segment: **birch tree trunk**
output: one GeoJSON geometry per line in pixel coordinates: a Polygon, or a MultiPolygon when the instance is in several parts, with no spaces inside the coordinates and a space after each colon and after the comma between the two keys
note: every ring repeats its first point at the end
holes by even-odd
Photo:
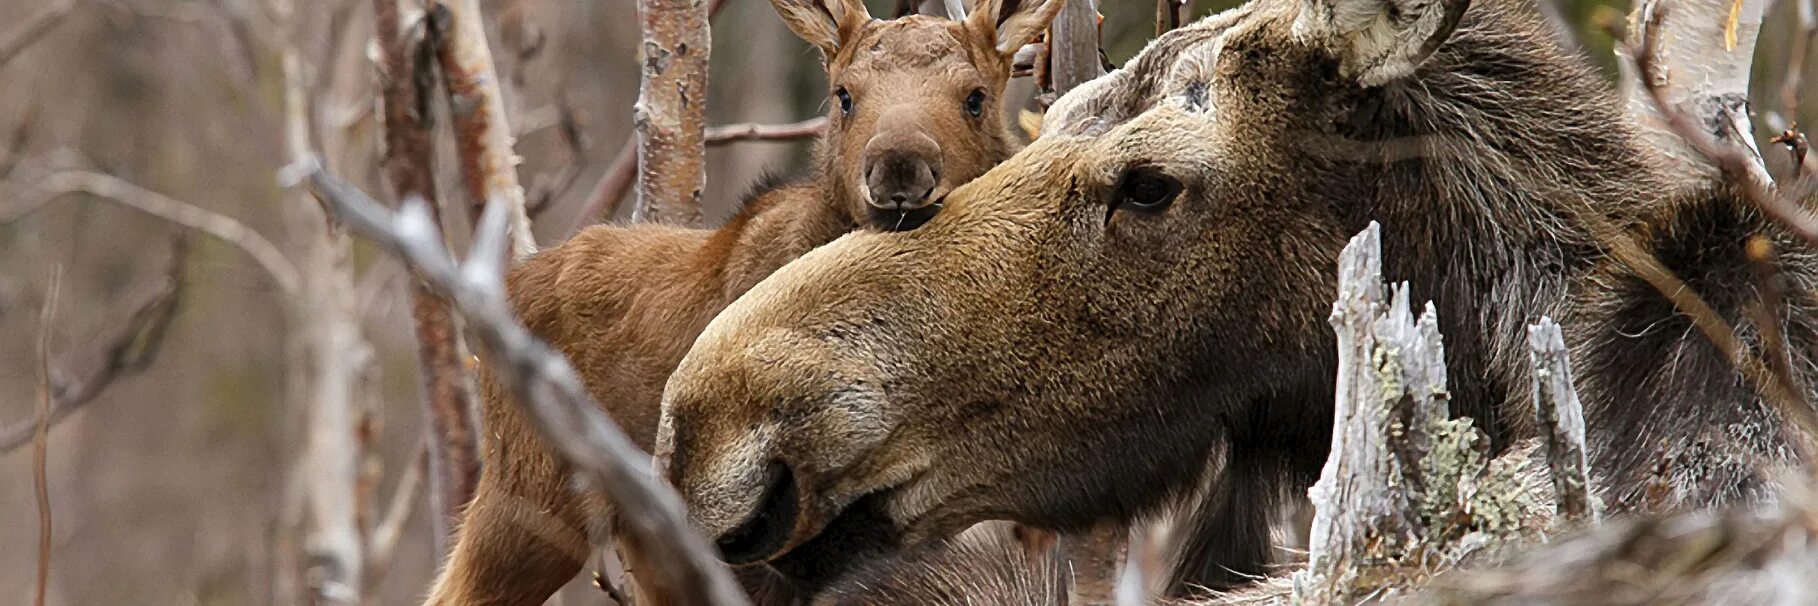
{"type": "Polygon", "coordinates": [[[1105,73],[1099,55],[1100,42],[1099,38],[1097,0],[1069,0],[1050,26],[1049,40],[1051,88],[1056,95],[1063,95],[1072,89],[1105,73]]]}
{"type": "Polygon", "coordinates": [[[705,182],[705,104],[707,100],[707,60],[710,53],[709,8],[703,0],[637,0],[643,36],[640,97],[634,109],[634,123],[639,143],[638,197],[632,220],[694,225],[700,222],[700,201],[705,182]]]}
{"type": "MultiPolygon", "coordinates": [[[[432,520],[435,554],[445,553],[449,537],[464,505],[472,496],[480,473],[468,378],[460,357],[459,334],[448,301],[435,294],[420,277],[413,279],[410,293],[413,324],[419,347],[417,352],[429,438],[429,500],[436,515],[432,520]]],[[[415,22],[407,32],[400,16],[400,0],[373,0],[378,58],[379,115],[383,137],[382,163],[395,205],[412,198],[423,200],[437,226],[443,226],[434,178],[431,97],[435,77],[431,49],[424,44],[428,32],[415,22]]]]}
{"type": "Polygon", "coordinates": [[[507,205],[512,241],[509,254],[513,259],[523,259],[537,251],[516,167],[520,159],[513,153],[513,140],[507,118],[498,75],[490,49],[478,0],[449,0],[435,4],[432,14],[432,26],[438,41],[438,56],[446,81],[464,184],[467,188],[469,217],[476,225],[487,203],[495,199],[507,205]]]}
{"type": "MultiPolygon", "coordinates": [[[[1653,73],[1639,75],[1629,60],[1618,61],[1624,70],[1623,80],[1628,111],[1642,121],[1643,132],[1682,174],[1716,177],[1717,169],[1681,139],[1658,109],[1648,88],[1635,80],[1645,77],[1666,93],[1666,101],[1677,110],[1697,119],[1719,142],[1740,146],[1761,165],[1759,148],[1754,140],[1749,115],[1749,83],[1755,45],[1769,0],[1640,0],[1630,16],[1629,36],[1637,48],[1654,48],[1653,73]],[[1658,38],[1644,44],[1642,37],[1653,31],[1658,38]]],[[[1770,183],[1763,166],[1757,177],[1770,183]]]]}

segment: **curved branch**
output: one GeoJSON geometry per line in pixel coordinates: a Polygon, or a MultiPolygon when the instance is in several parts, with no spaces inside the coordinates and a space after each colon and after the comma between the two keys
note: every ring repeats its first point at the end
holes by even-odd
{"type": "Polygon", "coordinates": [[[58,197],[72,193],[86,193],[201,232],[233,245],[247,254],[270,275],[276,285],[287,295],[294,295],[300,290],[300,271],[272,242],[237,220],[164,195],[110,175],[86,171],[67,171],[51,175],[34,184],[41,196],[0,214],[0,224],[12,221],[34,212],[58,197]]]}

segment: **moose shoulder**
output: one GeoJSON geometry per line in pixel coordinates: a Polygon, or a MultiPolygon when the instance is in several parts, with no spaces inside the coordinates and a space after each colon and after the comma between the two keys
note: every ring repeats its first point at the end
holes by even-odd
{"type": "MultiPolygon", "coordinates": [[[[736,216],[717,230],[656,225],[591,227],[511,270],[507,285],[520,320],[568,357],[593,395],[640,446],[649,449],[655,433],[661,389],[695,337],[715,314],[772,271],[806,252],[856,229],[911,230],[939,210],[938,199],[1010,155],[1016,146],[999,117],[999,102],[1011,73],[1011,54],[1047,27],[1063,0],[980,0],[969,18],[959,21],[926,16],[873,20],[860,0],[772,0],[792,30],[822,51],[829,81],[829,129],[816,143],[813,169],[805,179],[759,188],[736,216]]],[[[577,496],[568,484],[568,474],[504,391],[483,374],[484,473],[460,526],[458,542],[428,601],[434,604],[539,604],[581,569],[593,541],[611,532],[608,505],[577,496]]]]}
{"type": "Polygon", "coordinates": [[[815,584],[844,573],[850,563],[950,535],[982,519],[1005,519],[1062,530],[1149,513],[1211,477],[1177,581],[1223,587],[1264,569],[1271,513],[1283,497],[1312,483],[1329,443],[1336,356],[1330,313],[1337,253],[1371,219],[1383,223],[1385,273],[1438,305],[1456,411],[1480,419],[1500,448],[1528,431],[1525,325],[1545,315],[1565,323],[1585,402],[1595,478],[1613,511],[1743,501],[1763,493],[1762,466],[1791,456],[1775,413],[1669,302],[1611,254],[1611,246],[1632,242],[1681,276],[1751,343],[1760,342],[1743,239],[1758,233],[1780,243],[1789,304],[1778,322],[1803,386],[1813,386],[1818,319],[1811,302],[1818,276],[1809,250],[1768,224],[1733,192],[1692,183],[1665,170],[1607,84],[1578,58],[1559,53],[1530,8],[1514,0],[1261,0],[1164,36],[1122,69],[1058,101],[1038,143],[946,197],[944,211],[914,232],[855,235],[809,254],[756,287],[708,326],[666,388],[658,449],[660,465],[732,563],[760,563],[815,584]]]}

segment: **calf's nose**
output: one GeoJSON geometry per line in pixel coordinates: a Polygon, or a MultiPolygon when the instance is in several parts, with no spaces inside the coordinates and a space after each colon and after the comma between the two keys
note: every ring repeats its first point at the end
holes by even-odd
{"type": "Polygon", "coordinates": [[[867,146],[863,164],[864,178],[869,193],[867,202],[873,209],[898,213],[920,209],[932,203],[934,190],[941,180],[940,146],[936,141],[924,133],[918,133],[873,139],[867,146]]]}

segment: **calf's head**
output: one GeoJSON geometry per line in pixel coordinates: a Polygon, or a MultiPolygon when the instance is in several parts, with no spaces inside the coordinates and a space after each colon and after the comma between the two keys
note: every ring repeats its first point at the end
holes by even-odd
{"type": "Polygon", "coordinates": [[[803,257],[762,282],[712,322],[667,384],[658,450],[660,462],[699,523],[734,563],[764,562],[811,580],[872,552],[955,532],[983,519],[1006,519],[1059,530],[1136,515],[1189,487],[1216,441],[1238,428],[1300,422],[1328,426],[1333,357],[1329,313],[1337,254],[1348,236],[1399,204],[1444,200],[1454,220],[1519,194],[1506,184],[1512,170],[1556,171],[1546,158],[1582,163],[1582,157],[1533,146],[1597,146],[1609,141],[1562,137],[1541,126],[1574,119],[1552,100],[1561,90],[1592,102],[1609,96],[1593,73],[1562,65],[1536,23],[1511,19],[1501,5],[1480,3],[1458,28],[1459,1],[1420,4],[1390,0],[1260,1],[1170,33],[1123,69],[1070,94],[1051,109],[1042,139],[946,198],[943,211],[914,232],[852,234],[803,257]],[[1484,145],[1537,158],[1527,164],[1475,165],[1484,145]],[[1479,120],[1468,105],[1494,99],[1499,116],[1479,120]],[[1472,178],[1467,195],[1439,177],[1451,170],[1472,178]],[[1258,403],[1305,401],[1307,407],[1287,410],[1258,403]]]}
{"type": "Polygon", "coordinates": [[[830,123],[820,158],[833,197],[850,202],[854,220],[893,230],[915,227],[932,215],[941,196],[977,176],[1012,153],[1012,144],[998,109],[1010,72],[1013,53],[1045,29],[1065,0],[979,0],[970,15],[959,21],[916,15],[888,21],[871,19],[861,0],[771,0],[791,30],[821,50],[828,73],[830,123]]]}

